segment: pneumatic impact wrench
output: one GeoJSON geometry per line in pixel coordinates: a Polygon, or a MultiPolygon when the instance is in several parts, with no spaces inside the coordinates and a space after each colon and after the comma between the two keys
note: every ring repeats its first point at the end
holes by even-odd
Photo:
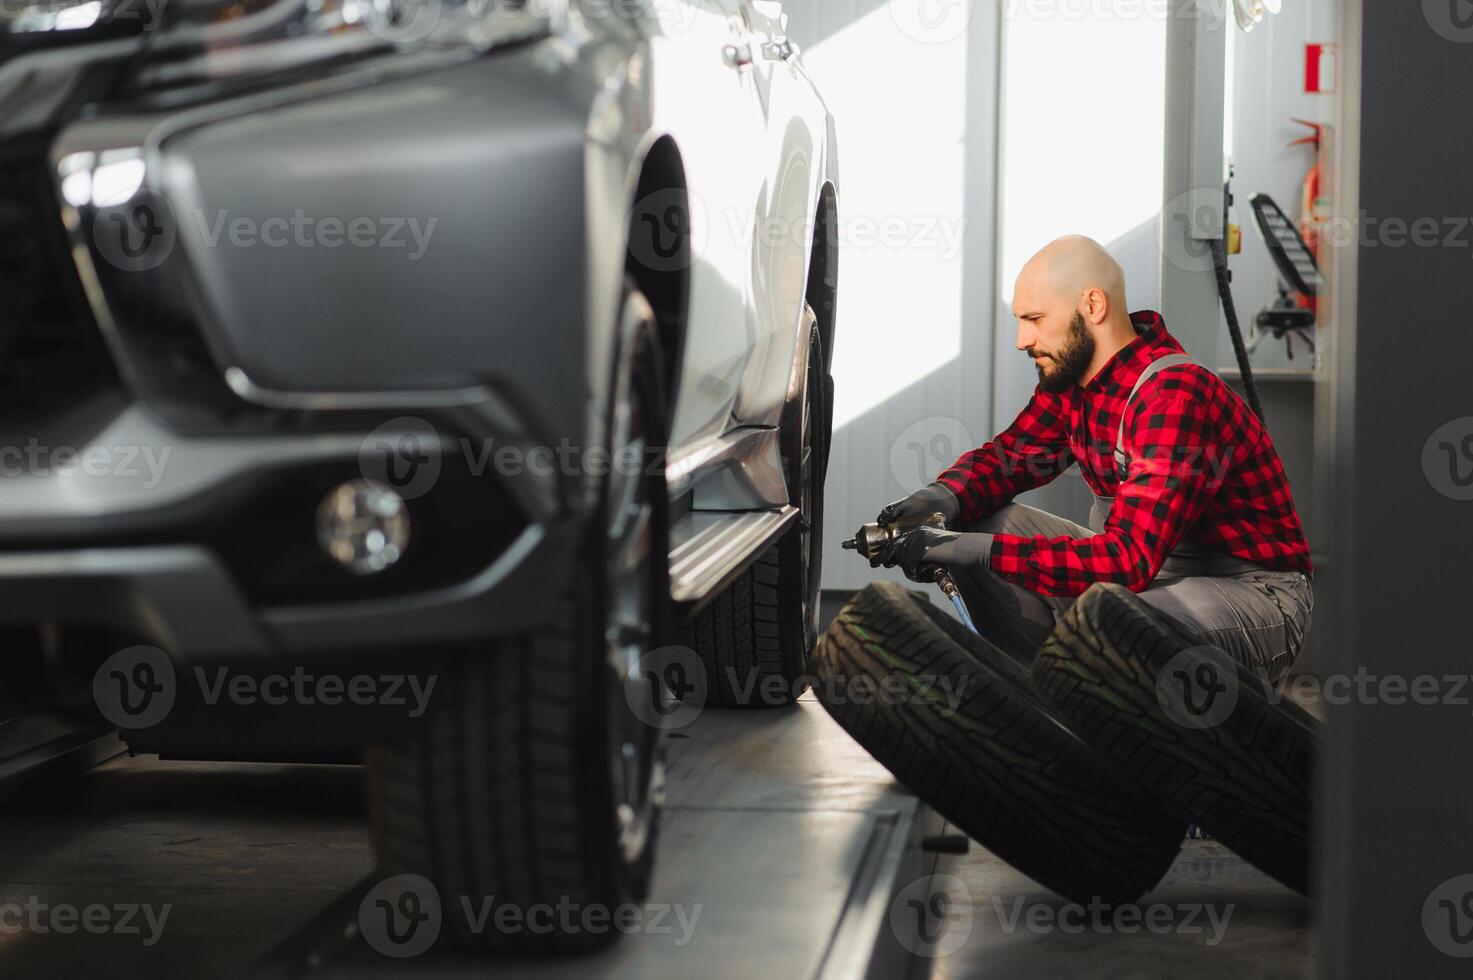
{"type": "MultiPolygon", "coordinates": [[[[843,542],[842,547],[846,550],[854,550],[862,557],[870,559],[879,554],[897,539],[910,531],[922,526],[945,527],[945,515],[939,512],[895,520],[890,525],[870,524],[864,525],[851,540],[843,542]]],[[[951,601],[963,623],[975,634],[980,634],[954,581],[943,566],[922,566],[922,574],[930,573],[932,578],[951,601]]]]}

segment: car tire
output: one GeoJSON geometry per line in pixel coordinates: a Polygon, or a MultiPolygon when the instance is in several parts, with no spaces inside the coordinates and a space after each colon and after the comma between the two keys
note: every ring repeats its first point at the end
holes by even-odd
{"type": "Polygon", "coordinates": [[[683,642],[701,658],[707,683],[705,705],[732,707],[780,707],[792,704],[803,691],[807,660],[816,641],[821,569],[824,485],[831,428],[832,381],[826,373],[822,338],[811,307],[805,307],[803,321],[808,332],[809,353],[801,395],[786,404],[780,420],[781,453],[790,501],[798,501],[799,519],[722,593],[695,614],[685,628],[683,642]]]}
{"type": "MultiPolygon", "coordinates": [[[[1321,744],[1321,724],[1292,702],[1276,703],[1264,681],[1218,649],[1204,646],[1184,626],[1119,585],[1097,583],[1071,604],[1038,654],[1031,671],[1036,688],[1082,738],[1123,765],[1178,818],[1198,823],[1207,834],[1280,882],[1302,894],[1308,894],[1314,762],[1321,744]],[[1197,669],[1206,669],[1222,691],[1236,692],[1210,713],[1195,720],[1174,685],[1205,682],[1191,679],[1197,669]],[[1192,667],[1185,680],[1165,674],[1178,657],[1177,664],[1192,667]]],[[[1199,710],[1212,703],[1192,692],[1193,702],[1199,710]]]]}
{"type": "Polygon", "coordinates": [[[821,637],[814,656],[815,694],[838,723],[917,796],[987,849],[1045,887],[1075,902],[1132,902],[1155,886],[1176,858],[1185,835],[1185,822],[1171,817],[1133,781],[1118,772],[1057,720],[1032,690],[1026,672],[1011,659],[931,603],[895,583],[875,583],[858,592],[821,637]]]}
{"type": "Polygon", "coordinates": [[[621,479],[616,465],[601,480],[601,502],[578,567],[579,579],[560,588],[546,626],[536,632],[459,656],[420,734],[406,740],[371,746],[367,753],[370,822],[381,875],[422,875],[437,890],[445,915],[441,941],[459,949],[525,952],[581,952],[608,944],[619,932],[579,930],[577,917],[552,916],[550,931],[474,931],[461,912],[461,895],[519,908],[524,923],[532,906],[602,909],[606,922],[618,906],[646,898],[653,866],[664,777],[661,732],[639,720],[633,705],[651,702],[650,679],[637,669],[640,655],[668,640],[668,499],[661,465],[667,415],[652,309],[632,287],[624,300],[626,339],[610,417],[610,459],[618,461],[618,445],[642,444],[645,463],[636,475],[621,479]]]}

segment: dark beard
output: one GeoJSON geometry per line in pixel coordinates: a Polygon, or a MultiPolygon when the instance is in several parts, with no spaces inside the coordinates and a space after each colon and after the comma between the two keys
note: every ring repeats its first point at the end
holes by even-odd
{"type": "Polygon", "coordinates": [[[1047,393],[1056,394],[1064,392],[1079,381],[1093,359],[1096,348],[1094,338],[1088,330],[1083,315],[1076,311],[1070,323],[1069,333],[1064,348],[1060,351],[1052,352],[1050,356],[1054,366],[1049,370],[1036,362],[1040,385],[1047,393]]]}

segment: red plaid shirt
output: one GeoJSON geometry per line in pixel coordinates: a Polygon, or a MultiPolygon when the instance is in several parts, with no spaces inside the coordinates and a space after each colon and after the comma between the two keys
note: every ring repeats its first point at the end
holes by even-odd
{"type": "Polygon", "coordinates": [[[1149,362],[1184,350],[1157,313],[1145,312],[1131,316],[1139,336],[1119,351],[1087,385],[1054,395],[1039,389],[1009,428],[986,445],[967,453],[939,478],[961,501],[961,520],[970,522],[993,513],[1021,492],[1046,484],[1077,461],[1093,492],[1116,498],[1102,533],[1081,539],[995,535],[989,566],[1006,579],[1037,593],[1076,596],[1096,581],[1117,582],[1139,593],[1152,582],[1168,555],[1184,540],[1276,570],[1314,571],[1282,464],[1265,428],[1246,402],[1217,376],[1193,363],[1163,369],[1144,384],[1131,404],[1123,441],[1130,468],[1122,481],[1112,460],[1123,409],[1140,374],[1149,362]]]}

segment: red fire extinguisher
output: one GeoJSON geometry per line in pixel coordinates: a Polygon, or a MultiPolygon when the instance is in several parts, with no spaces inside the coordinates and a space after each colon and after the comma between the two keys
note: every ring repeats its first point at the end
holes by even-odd
{"type": "MultiPolygon", "coordinates": [[[[1322,223],[1328,219],[1328,199],[1321,197],[1322,171],[1320,163],[1320,152],[1325,127],[1321,124],[1295,118],[1293,122],[1309,127],[1312,131],[1310,135],[1292,142],[1290,146],[1311,145],[1315,153],[1314,162],[1303,183],[1299,224],[1300,235],[1319,265],[1321,260],[1320,249],[1322,223]]],[[[1301,305],[1312,310],[1317,308],[1316,298],[1302,295],[1297,296],[1301,305]]]]}

